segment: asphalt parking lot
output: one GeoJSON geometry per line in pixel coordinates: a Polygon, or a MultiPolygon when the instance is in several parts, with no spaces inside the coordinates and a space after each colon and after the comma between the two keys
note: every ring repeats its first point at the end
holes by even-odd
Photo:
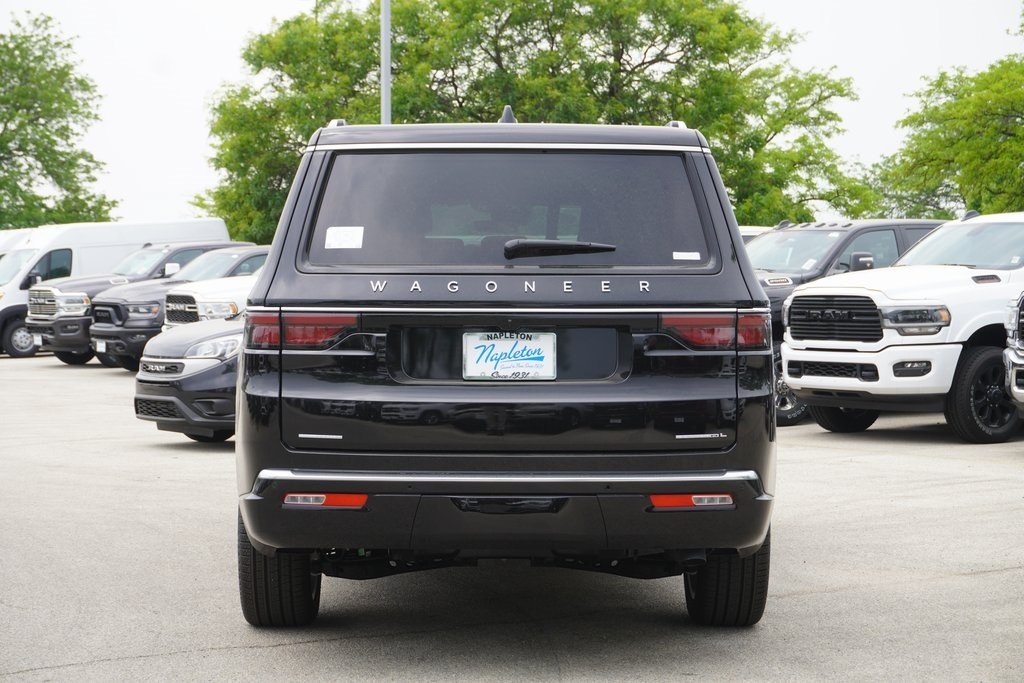
{"type": "Polygon", "coordinates": [[[0,444],[0,679],[23,681],[198,680],[611,680],[666,681],[689,677],[719,680],[914,680],[1020,681],[1024,674],[1024,437],[993,447],[959,443],[937,415],[884,417],[866,434],[828,434],[811,422],[780,430],[771,586],[765,618],[753,629],[698,629],[686,619],[681,578],[650,581],[505,564],[442,570],[357,583],[325,579],[320,618],[306,630],[257,630],[244,623],[238,604],[235,557],[235,492],[233,442],[204,446],[134,418],[132,374],[91,364],[73,368],[47,356],[19,360],[0,355],[0,444]]]}

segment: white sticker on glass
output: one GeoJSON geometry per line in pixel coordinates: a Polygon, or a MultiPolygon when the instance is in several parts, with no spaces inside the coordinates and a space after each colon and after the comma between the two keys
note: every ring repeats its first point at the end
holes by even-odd
{"type": "Polygon", "coordinates": [[[812,268],[816,263],[816,259],[812,258],[806,261],[801,267],[801,270],[808,270],[812,268]]]}
{"type": "Polygon", "coordinates": [[[673,252],[673,260],[692,261],[697,261],[701,260],[701,256],[699,252],[673,252]]]}
{"type": "Polygon", "coordinates": [[[325,235],[325,249],[362,249],[364,228],[363,226],[331,226],[327,228],[325,235]]]}

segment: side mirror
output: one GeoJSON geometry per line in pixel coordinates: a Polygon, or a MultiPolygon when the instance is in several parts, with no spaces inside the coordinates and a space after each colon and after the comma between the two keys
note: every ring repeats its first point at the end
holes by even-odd
{"type": "Polygon", "coordinates": [[[22,282],[19,288],[22,290],[26,290],[31,287],[36,285],[42,281],[41,275],[37,272],[30,272],[25,278],[22,282]]]}
{"type": "Polygon", "coordinates": [[[163,271],[163,277],[168,277],[175,274],[181,270],[181,264],[174,262],[169,262],[164,265],[163,271]]]}
{"type": "Polygon", "coordinates": [[[854,252],[851,256],[851,262],[850,271],[856,271],[873,269],[874,263],[873,255],[869,252],[854,252]]]}

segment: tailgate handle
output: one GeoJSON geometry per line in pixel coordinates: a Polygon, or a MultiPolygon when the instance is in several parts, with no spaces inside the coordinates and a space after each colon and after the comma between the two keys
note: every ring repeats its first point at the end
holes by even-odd
{"type": "Polygon", "coordinates": [[[452,497],[452,501],[462,512],[472,512],[486,514],[517,514],[556,513],[560,511],[568,501],[568,498],[508,497],[472,497],[456,498],[452,497]]]}

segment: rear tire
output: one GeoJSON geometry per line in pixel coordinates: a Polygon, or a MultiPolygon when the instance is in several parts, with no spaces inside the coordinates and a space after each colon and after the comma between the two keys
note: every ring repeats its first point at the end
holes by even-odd
{"type": "Polygon", "coordinates": [[[18,318],[8,322],[0,339],[0,344],[9,356],[16,358],[30,357],[36,354],[37,349],[33,342],[32,336],[27,329],[23,319],[18,318]]]}
{"type": "Polygon", "coordinates": [[[1014,435],[1020,424],[1020,418],[1011,397],[1007,394],[1004,383],[1005,370],[1000,347],[964,347],[949,393],[947,393],[944,412],[947,423],[958,437],[969,443],[1002,443],[1014,435]]]}
{"type": "Polygon", "coordinates": [[[753,555],[743,558],[736,555],[709,555],[705,564],[692,573],[684,575],[684,584],[687,610],[691,619],[698,624],[709,626],[751,626],[761,619],[766,605],[770,563],[770,530],[761,548],[753,555]]]}
{"type": "Polygon", "coordinates": [[[54,352],[54,356],[63,363],[70,365],[83,365],[89,362],[94,357],[94,353],[90,350],[90,351],[78,353],[72,352],[54,352]]]}
{"type": "Polygon", "coordinates": [[[839,433],[849,433],[865,431],[876,421],[880,414],[879,410],[810,406],[809,411],[812,418],[823,428],[829,431],[839,433]]]}
{"type": "Polygon", "coordinates": [[[313,621],[319,612],[321,576],[311,574],[311,561],[309,555],[279,552],[271,558],[261,554],[250,543],[240,513],[237,521],[238,573],[240,596],[242,611],[247,622],[255,626],[286,627],[305,625],[313,621]]]}
{"type": "Polygon", "coordinates": [[[217,443],[222,442],[233,436],[234,432],[233,430],[215,430],[213,435],[204,435],[192,433],[185,433],[186,437],[200,443],[217,443]]]}

